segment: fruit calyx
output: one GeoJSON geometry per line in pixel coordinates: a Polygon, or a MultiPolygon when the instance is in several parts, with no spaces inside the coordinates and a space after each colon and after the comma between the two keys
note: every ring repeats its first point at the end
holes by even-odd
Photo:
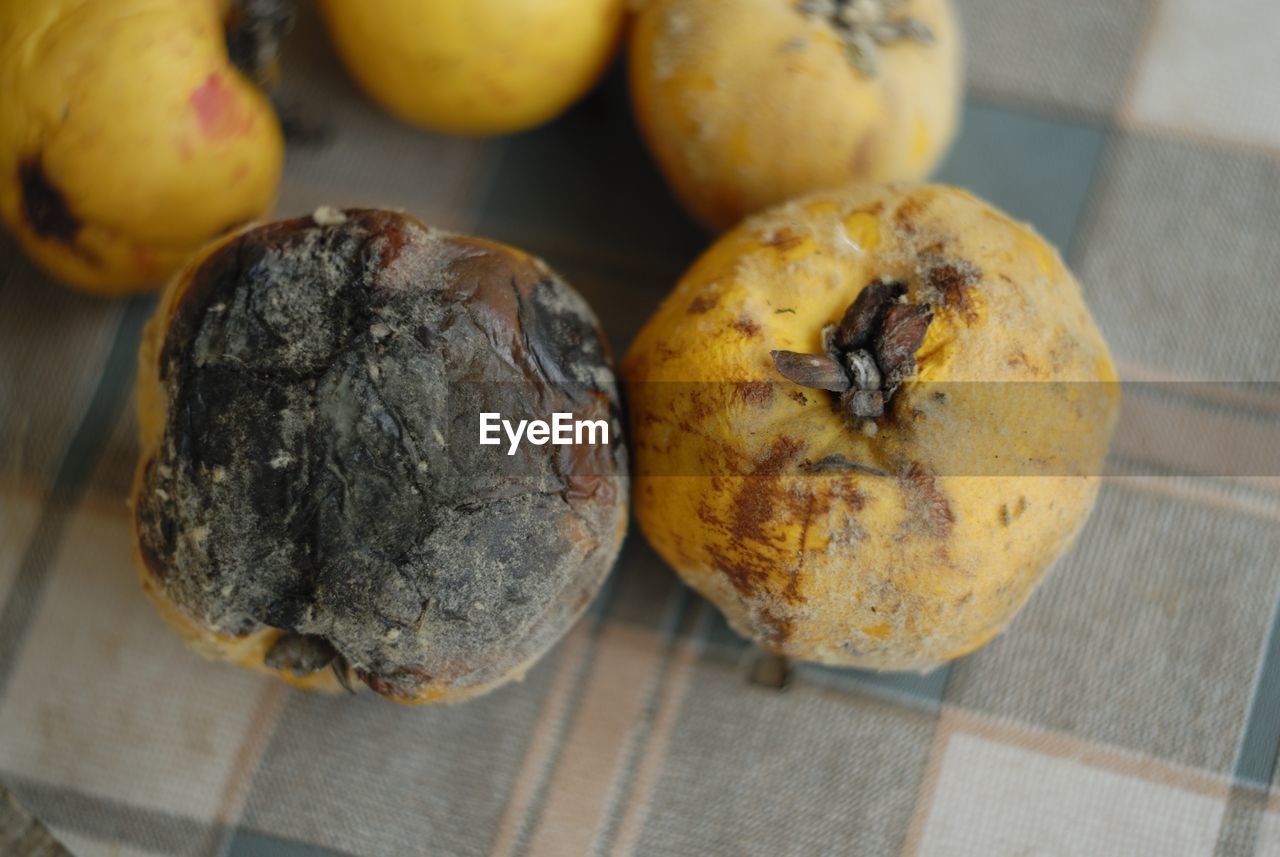
{"type": "Polygon", "coordinates": [[[263,656],[264,664],[272,669],[285,670],[300,678],[308,676],[329,667],[340,684],[348,693],[354,693],[350,678],[350,664],[327,639],[321,636],[285,631],[276,640],[263,656]]]}
{"type": "Polygon", "coordinates": [[[843,43],[847,57],[856,70],[870,78],[876,77],[879,69],[879,47],[910,40],[920,44],[933,44],[934,38],[931,29],[918,19],[899,14],[910,0],[802,0],[797,7],[801,13],[827,21],[833,28],[843,43]]]}
{"type": "Polygon", "coordinates": [[[931,306],[906,302],[906,285],[901,282],[876,281],[864,288],[846,311],[839,324],[826,324],[822,331],[823,354],[775,350],[771,354],[778,372],[792,382],[811,388],[828,390],[837,396],[837,410],[853,422],[873,421],[884,415],[888,404],[903,381],[917,372],[915,353],[923,342],[934,314],[931,306]]]}

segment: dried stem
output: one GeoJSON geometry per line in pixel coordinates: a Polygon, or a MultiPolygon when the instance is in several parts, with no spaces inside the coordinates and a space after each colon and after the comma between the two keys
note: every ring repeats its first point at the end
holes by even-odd
{"type": "Polygon", "coordinates": [[[869,78],[877,77],[879,67],[879,49],[885,46],[905,41],[927,45],[934,41],[933,33],[927,25],[917,19],[901,14],[908,0],[802,0],[797,7],[801,13],[827,21],[834,29],[843,42],[848,59],[855,69],[869,78]]]}
{"type": "Polygon", "coordinates": [[[933,309],[927,305],[906,303],[904,283],[877,281],[863,289],[837,325],[827,325],[822,332],[824,354],[810,354],[779,350],[771,352],[776,369],[787,379],[803,386],[837,393],[837,408],[852,421],[876,420],[883,415],[889,402],[903,381],[917,371],[914,354],[922,344],[933,317],[933,309]]]}

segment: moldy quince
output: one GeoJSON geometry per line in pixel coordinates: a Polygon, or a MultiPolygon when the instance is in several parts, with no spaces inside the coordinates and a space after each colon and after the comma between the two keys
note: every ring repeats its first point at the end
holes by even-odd
{"type": "Polygon", "coordinates": [[[224,3],[215,0],[14,0],[0,5],[0,171],[0,215],[30,256],[54,277],[87,291],[109,295],[157,287],[193,252],[213,238],[268,211],[274,200],[283,163],[283,140],[270,103],[228,61],[222,21],[224,3]]]}
{"type": "Polygon", "coordinates": [[[776,653],[801,659],[869,668],[923,670],[973,650],[1000,633],[1081,528],[1093,504],[1119,402],[1113,364],[1077,284],[1054,250],[1034,232],[965,192],[941,186],[896,185],[821,192],[755,216],[721,238],[691,269],[639,334],[623,363],[631,412],[636,516],[649,541],[686,581],[718,606],[736,630],[776,653]]]}
{"type": "Polygon", "coordinates": [[[320,209],[315,216],[248,229],[209,248],[171,283],[147,328],[139,360],[138,409],[142,452],[133,497],[137,553],[146,590],[170,622],[200,651],[311,688],[332,689],[359,681],[399,702],[454,702],[520,677],[580,616],[615,561],[626,524],[625,457],[609,353],[589,306],[540,261],[500,244],[436,231],[407,216],[389,211],[320,209]],[[487,411],[515,417],[559,413],[608,422],[613,443],[575,446],[525,445],[515,454],[476,442],[479,415],[487,411]]]}
{"type": "Polygon", "coordinates": [[[663,173],[685,206],[711,228],[722,229],[753,212],[806,192],[857,182],[917,181],[930,174],[948,147],[956,129],[961,85],[960,41],[951,0],[647,0],[638,13],[630,41],[630,86],[638,123],[663,173]]]}

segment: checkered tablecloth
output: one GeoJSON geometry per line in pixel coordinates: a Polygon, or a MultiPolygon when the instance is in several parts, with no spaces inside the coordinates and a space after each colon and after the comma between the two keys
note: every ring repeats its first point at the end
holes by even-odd
{"type": "MultiPolygon", "coordinates": [[[[1280,737],[1280,393],[1280,51],[1280,3],[1263,0],[959,0],[968,38],[969,95],[962,136],[940,175],[1032,223],[1067,256],[1130,383],[1125,411],[1099,504],[1079,543],[1005,635],[977,653],[925,677],[799,667],[785,691],[750,682],[752,654],[712,609],[679,584],[633,528],[618,568],[588,616],[523,682],[457,708],[404,708],[371,696],[327,698],[200,658],[183,647],[141,595],[131,560],[127,494],[135,453],[131,392],[137,342],[154,300],[96,301],[50,284],[5,239],[0,245],[0,779],[78,855],[691,855],[802,855],[1275,857],[1280,854],[1280,800],[1274,768],[1280,737]]],[[[562,120],[537,132],[486,143],[434,137],[394,123],[354,92],[309,17],[293,38],[287,76],[295,95],[328,111],[337,133],[327,148],[291,150],[279,213],[305,214],[320,204],[400,206],[440,226],[502,239],[543,256],[585,294],[603,319],[617,354],[708,239],[676,207],[636,138],[620,73],[562,120]]]]}

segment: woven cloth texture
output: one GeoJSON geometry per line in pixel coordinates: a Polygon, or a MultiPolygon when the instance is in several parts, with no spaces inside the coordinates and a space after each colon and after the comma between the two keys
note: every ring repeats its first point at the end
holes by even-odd
{"type": "MultiPolygon", "coordinates": [[[[1280,632],[1280,5],[1272,0],[958,0],[969,44],[964,129],[938,178],[970,189],[1041,230],[1077,272],[1126,382],[1126,403],[1098,506],[1078,543],[1006,633],[979,652],[925,676],[797,666],[785,691],[751,681],[758,656],[664,566],[633,527],[617,569],[588,614],[524,681],[455,708],[398,707],[368,694],[333,699],[195,656],[165,627],[136,584],[126,499],[136,454],[131,396],[138,338],[155,298],[99,301],[50,284],[8,239],[0,239],[0,779],[78,855],[406,855],[533,857],[573,855],[788,855],[1280,857],[1280,632]]],[[[676,205],[636,136],[620,67],[568,115],[532,133],[484,142],[433,136],[394,122],[361,96],[343,74],[314,18],[306,14],[289,45],[286,86],[297,100],[322,107],[335,132],[327,146],[291,148],[278,214],[301,215],[322,204],[401,207],[436,225],[506,241],[543,257],[593,303],[618,354],[709,239],[676,205]]]]}

